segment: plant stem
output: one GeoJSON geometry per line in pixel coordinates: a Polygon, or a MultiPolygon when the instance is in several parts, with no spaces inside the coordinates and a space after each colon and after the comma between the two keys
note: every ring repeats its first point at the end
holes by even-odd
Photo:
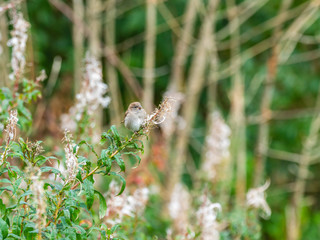
{"type": "MultiPolygon", "coordinates": [[[[129,143],[133,141],[134,137],[135,137],[140,133],[135,132],[128,141],[123,144],[123,145],[110,155],[110,158],[112,158],[126,147],[129,143]]],[[[90,176],[94,174],[100,167],[98,166],[96,167],[95,167],[92,171],[82,178],[82,182],[83,181],[89,177],[90,176]]],[[[76,189],[79,186],[80,182],[77,182],[72,188],[71,186],[71,190],[72,190],[76,189]]]]}
{"type": "Polygon", "coordinates": [[[232,131],[231,146],[231,153],[234,166],[236,166],[236,202],[239,207],[245,201],[246,181],[246,136],[245,113],[245,107],[244,80],[242,76],[240,62],[241,62],[240,53],[239,36],[240,38],[240,24],[238,12],[232,12],[231,9],[237,7],[235,0],[227,0],[228,13],[230,41],[230,47],[231,57],[230,61],[234,71],[234,74],[231,79],[232,83],[232,88],[230,93],[231,103],[230,123],[232,131]]]}

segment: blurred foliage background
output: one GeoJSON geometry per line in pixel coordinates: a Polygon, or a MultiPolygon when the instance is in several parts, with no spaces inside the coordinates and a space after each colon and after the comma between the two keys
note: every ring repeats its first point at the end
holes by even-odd
{"type": "MultiPolygon", "coordinates": [[[[119,125],[127,106],[133,101],[140,101],[149,113],[158,104],[166,93],[181,92],[184,96],[180,113],[182,120],[177,123],[175,131],[170,138],[164,137],[163,129],[155,132],[144,160],[143,170],[158,175],[151,181],[157,181],[169,191],[180,176],[191,192],[197,189],[198,172],[204,157],[206,137],[208,133],[211,113],[218,109],[231,127],[231,162],[227,172],[219,173],[230,180],[229,201],[222,205],[240,206],[244,204],[246,191],[251,188],[261,186],[268,178],[272,182],[267,192],[267,200],[273,213],[268,220],[261,219],[262,233],[261,239],[297,239],[312,240],[320,238],[319,132],[320,48],[320,2],[316,0],[172,0],[168,1],[156,0],[28,0],[22,3],[25,18],[32,24],[27,53],[27,74],[34,78],[36,72],[44,68],[50,77],[44,83],[43,97],[37,105],[32,106],[35,115],[33,137],[39,139],[50,139],[54,142],[61,140],[60,115],[68,111],[81,84],[81,68],[86,51],[90,51],[103,62],[104,79],[109,86],[109,95],[112,100],[109,108],[100,113],[103,129],[112,124],[119,125]],[[156,169],[163,165],[174,173],[156,169]],[[165,156],[161,156],[161,151],[165,151],[165,156]]],[[[7,15],[1,15],[2,46],[9,32],[6,27],[7,15]]],[[[9,50],[5,49],[1,57],[5,63],[9,50]]],[[[2,63],[3,73],[9,72],[7,65],[2,63]]],[[[4,85],[9,80],[2,74],[1,80],[4,85]]],[[[148,213],[153,216],[158,214],[151,208],[148,213]]]]}

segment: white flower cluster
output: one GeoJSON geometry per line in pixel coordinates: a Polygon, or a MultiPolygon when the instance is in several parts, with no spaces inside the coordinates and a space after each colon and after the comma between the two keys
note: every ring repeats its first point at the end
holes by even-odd
{"type": "Polygon", "coordinates": [[[37,221],[36,222],[37,228],[40,228],[45,226],[46,220],[46,204],[44,196],[44,191],[43,187],[44,185],[43,181],[40,180],[39,176],[36,175],[31,177],[32,181],[32,185],[30,187],[31,192],[32,190],[33,196],[33,203],[35,203],[37,205],[36,210],[37,221]]]}
{"type": "MultiPolygon", "coordinates": [[[[68,182],[75,180],[77,174],[79,169],[79,165],[78,160],[76,156],[76,153],[73,152],[74,145],[72,143],[71,136],[69,132],[67,131],[65,131],[65,135],[64,140],[66,144],[64,150],[65,150],[66,158],[66,166],[67,168],[65,173],[65,177],[66,177],[68,182]]],[[[78,148],[76,151],[77,152],[78,148]]]]}
{"type": "Polygon", "coordinates": [[[16,134],[16,126],[18,121],[17,112],[16,110],[11,110],[10,113],[9,118],[7,122],[7,125],[4,131],[6,132],[7,136],[7,141],[9,142],[13,140],[16,134]]]}
{"type": "Polygon", "coordinates": [[[230,157],[229,147],[230,145],[230,139],[231,131],[229,127],[225,122],[219,113],[220,112],[214,112],[211,116],[211,126],[208,135],[206,139],[206,151],[205,160],[201,168],[206,172],[210,180],[213,180],[216,174],[216,167],[224,160],[230,157]]]}
{"type": "Polygon", "coordinates": [[[42,69],[40,73],[38,77],[37,75],[36,82],[43,82],[47,77],[47,75],[44,69],[43,70],[42,69]]]}
{"type": "Polygon", "coordinates": [[[198,223],[200,225],[201,229],[201,239],[206,240],[218,240],[220,239],[220,235],[218,229],[218,224],[216,220],[218,212],[222,210],[221,205],[218,203],[212,203],[206,195],[202,195],[202,204],[198,210],[196,214],[198,223]]]}
{"type": "Polygon", "coordinates": [[[115,195],[120,191],[119,185],[114,181],[112,181],[109,186],[109,190],[107,198],[107,205],[108,205],[106,217],[107,216],[106,223],[113,225],[121,222],[124,216],[134,217],[134,216],[142,214],[148,201],[149,197],[149,192],[148,188],[142,188],[138,189],[131,195],[129,195],[125,192],[118,196],[115,195]]]}
{"type": "Polygon", "coordinates": [[[108,88],[107,84],[103,83],[101,63],[93,57],[91,57],[87,54],[85,61],[85,67],[84,78],[82,83],[82,87],[80,91],[76,96],[76,102],[74,106],[70,108],[69,113],[61,115],[61,124],[63,129],[67,128],[73,132],[76,128],[76,122],[80,121],[85,111],[89,116],[93,115],[100,105],[105,108],[109,105],[110,101],[110,97],[105,96],[108,88]]]}
{"type": "Polygon", "coordinates": [[[266,181],[266,182],[264,185],[257,188],[251,189],[248,192],[246,196],[248,206],[251,207],[258,209],[262,209],[264,213],[264,215],[260,215],[264,218],[266,218],[270,217],[271,213],[271,210],[267,202],[266,201],[266,197],[265,192],[270,185],[270,181],[266,181]]]}
{"type": "Polygon", "coordinates": [[[186,231],[188,226],[189,220],[188,222],[189,215],[188,217],[188,212],[190,208],[190,197],[189,193],[181,183],[177,183],[172,193],[168,207],[169,213],[174,222],[174,227],[178,234],[185,234],[186,231]]]}
{"type": "Polygon", "coordinates": [[[30,25],[23,17],[22,13],[18,12],[19,13],[15,12],[12,14],[13,18],[12,22],[13,26],[13,30],[11,32],[11,38],[8,42],[7,45],[12,48],[11,66],[13,71],[13,73],[9,76],[11,80],[17,79],[21,78],[20,77],[23,73],[25,66],[26,62],[25,57],[25,52],[28,36],[27,32],[30,25]]]}

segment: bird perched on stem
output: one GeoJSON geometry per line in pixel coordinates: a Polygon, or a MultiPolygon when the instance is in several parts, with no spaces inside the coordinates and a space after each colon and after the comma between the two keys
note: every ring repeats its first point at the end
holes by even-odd
{"type": "Polygon", "coordinates": [[[130,104],[125,114],[124,123],[125,127],[132,131],[136,132],[140,129],[143,124],[146,117],[146,111],[144,110],[139,102],[134,102],[130,104]]]}

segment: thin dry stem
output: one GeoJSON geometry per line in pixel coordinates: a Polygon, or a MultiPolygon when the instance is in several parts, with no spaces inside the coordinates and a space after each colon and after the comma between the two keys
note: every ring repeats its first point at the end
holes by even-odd
{"type": "MultiPolygon", "coordinates": [[[[264,167],[266,159],[266,154],[268,150],[269,138],[269,117],[270,107],[272,99],[273,85],[276,77],[278,64],[279,44],[277,44],[282,26],[283,25],[278,24],[275,29],[273,33],[273,38],[274,46],[270,57],[268,60],[267,68],[268,66],[267,75],[265,78],[264,87],[260,108],[262,120],[259,126],[258,135],[256,154],[256,164],[255,168],[254,181],[254,185],[257,186],[261,184],[264,177],[264,167]]],[[[285,11],[291,6],[292,0],[286,0],[282,2],[282,3],[278,17],[279,22],[283,22],[281,18],[284,15],[280,14],[285,11]]]]}
{"type": "Polygon", "coordinates": [[[169,89],[172,89],[176,91],[181,91],[184,78],[183,74],[185,62],[186,62],[188,55],[189,46],[191,42],[192,36],[194,30],[194,26],[196,18],[198,0],[190,0],[187,5],[187,8],[185,12],[184,25],[181,34],[181,36],[178,41],[176,47],[175,55],[173,59],[173,66],[169,89]]]}
{"type": "MultiPolygon", "coordinates": [[[[239,54],[240,53],[239,36],[240,23],[238,14],[234,12],[229,11],[229,22],[231,42],[231,63],[234,67],[234,74],[231,79],[232,81],[232,87],[230,95],[231,97],[231,109],[230,118],[232,133],[231,144],[231,154],[233,162],[236,167],[236,202],[239,206],[243,204],[245,199],[246,185],[246,135],[245,116],[244,81],[241,75],[240,65],[237,63],[241,62],[239,54]]],[[[227,3],[228,9],[235,7],[235,0],[228,0],[227,3]]]]}
{"type": "Polygon", "coordinates": [[[144,88],[143,103],[146,111],[148,112],[152,111],[154,98],[154,84],[155,78],[154,73],[155,61],[156,51],[155,53],[156,43],[156,19],[157,15],[156,10],[156,0],[146,0],[146,38],[145,47],[144,60],[145,58],[144,65],[145,74],[144,77],[144,88]]]}
{"type": "Polygon", "coordinates": [[[7,46],[6,48],[6,44],[8,41],[8,27],[7,29],[8,24],[7,19],[5,15],[0,15],[0,36],[1,34],[0,41],[0,46],[1,50],[0,57],[0,79],[1,77],[2,81],[0,81],[0,86],[8,86],[9,84],[9,77],[8,79],[9,73],[8,62],[10,62],[9,56],[9,52],[7,46]]]}
{"type": "Polygon", "coordinates": [[[83,22],[84,18],[84,7],[83,0],[73,0],[73,17],[74,21],[73,28],[73,33],[74,55],[74,92],[77,93],[80,91],[82,75],[81,67],[82,65],[81,59],[82,61],[84,54],[84,31],[83,26],[84,26],[83,22]]]}
{"type": "MultiPolygon", "coordinates": [[[[120,94],[121,94],[119,88],[117,74],[115,67],[108,62],[106,64],[106,69],[107,79],[109,84],[110,90],[110,95],[112,100],[110,105],[111,119],[111,124],[116,124],[120,122],[122,117],[121,115],[123,111],[122,102],[120,94]]],[[[116,0],[108,0],[109,6],[108,10],[106,14],[106,22],[105,33],[106,45],[115,52],[115,31],[116,9],[116,0]]]]}
{"type": "Polygon", "coordinates": [[[199,96],[204,84],[204,75],[207,64],[209,52],[212,46],[211,38],[213,26],[213,19],[217,5],[217,0],[210,0],[208,4],[208,12],[205,18],[200,31],[200,36],[195,49],[195,54],[193,58],[189,75],[188,82],[186,97],[186,101],[183,107],[182,111],[182,115],[184,122],[184,128],[180,129],[177,139],[175,156],[170,164],[171,174],[168,178],[167,187],[167,197],[170,196],[174,186],[178,182],[183,169],[184,164],[186,160],[186,156],[188,140],[190,135],[196,112],[195,110],[199,100],[199,96]]]}

